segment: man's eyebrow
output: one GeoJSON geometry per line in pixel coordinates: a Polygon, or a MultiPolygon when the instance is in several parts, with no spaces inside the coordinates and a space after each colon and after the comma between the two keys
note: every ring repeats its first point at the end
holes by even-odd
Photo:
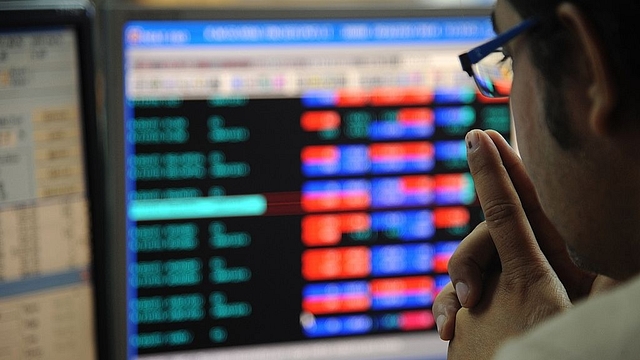
{"type": "Polygon", "coordinates": [[[495,11],[492,11],[491,14],[491,21],[493,29],[496,34],[499,34],[499,31],[497,27],[495,15],[495,11]]]}

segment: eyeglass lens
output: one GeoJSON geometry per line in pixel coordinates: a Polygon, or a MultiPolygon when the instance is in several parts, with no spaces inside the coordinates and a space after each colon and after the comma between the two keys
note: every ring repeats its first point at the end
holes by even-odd
{"type": "Polygon", "coordinates": [[[474,76],[475,81],[483,95],[490,97],[506,97],[510,94],[513,76],[512,63],[511,59],[504,56],[502,52],[494,52],[489,55],[473,66],[474,76]]]}

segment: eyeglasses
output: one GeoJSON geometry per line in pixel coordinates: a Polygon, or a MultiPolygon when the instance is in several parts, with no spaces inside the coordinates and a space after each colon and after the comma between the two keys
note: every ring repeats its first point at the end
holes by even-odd
{"type": "Polygon", "coordinates": [[[526,20],[491,40],[459,56],[463,70],[469,74],[473,78],[479,89],[481,94],[491,98],[501,98],[508,97],[510,93],[513,77],[512,59],[501,52],[504,45],[536,24],[536,19],[532,18],[526,20]]]}

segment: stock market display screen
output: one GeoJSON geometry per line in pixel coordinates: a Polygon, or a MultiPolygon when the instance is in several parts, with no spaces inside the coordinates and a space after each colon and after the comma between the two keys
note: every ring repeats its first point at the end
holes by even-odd
{"type": "Polygon", "coordinates": [[[457,61],[457,55],[493,35],[490,22],[483,18],[219,21],[129,21],[124,28],[124,125],[126,180],[129,353],[132,358],[165,359],[211,356],[227,359],[326,359],[431,358],[445,354],[446,344],[437,340],[431,306],[436,294],[448,282],[447,261],[461,240],[483,218],[467,166],[464,136],[472,128],[493,128],[508,136],[510,125],[508,104],[482,97],[457,61]]]}

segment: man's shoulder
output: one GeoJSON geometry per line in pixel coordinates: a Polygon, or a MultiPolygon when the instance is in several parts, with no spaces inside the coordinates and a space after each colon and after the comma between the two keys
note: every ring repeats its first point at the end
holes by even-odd
{"type": "Polygon", "coordinates": [[[610,291],[602,293],[577,305],[572,309],[542,324],[524,336],[510,342],[499,353],[497,360],[513,359],[531,360],[536,359],[637,359],[640,352],[640,342],[637,338],[640,331],[640,307],[637,302],[640,297],[640,277],[637,277],[610,291]]]}

